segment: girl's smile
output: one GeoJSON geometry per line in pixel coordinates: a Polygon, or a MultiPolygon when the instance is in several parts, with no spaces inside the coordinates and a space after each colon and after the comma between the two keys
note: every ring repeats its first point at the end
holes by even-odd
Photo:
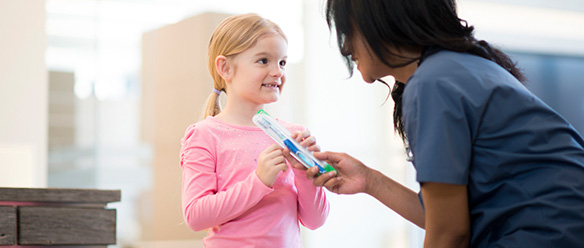
{"type": "Polygon", "coordinates": [[[277,83],[268,83],[266,84],[262,84],[262,87],[266,87],[274,89],[279,91],[280,89],[281,84],[277,83]]]}

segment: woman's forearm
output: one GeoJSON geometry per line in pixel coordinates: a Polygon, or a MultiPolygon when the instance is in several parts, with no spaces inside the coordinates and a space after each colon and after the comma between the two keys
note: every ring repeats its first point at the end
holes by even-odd
{"type": "Polygon", "coordinates": [[[445,247],[468,247],[471,235],[467,193],[466,185],[460,185],[440,183],[434,183],[426,182],[421,185],[421,190],[426,209],[425,213],[426,219],[426,228],[425,243],[424,247],[438,248],[445,247]]]}
{"type": "Polygon", "coordinates": [[[425,221],[424,212],[416,192],[415,192],[378,171],[371,169],[367,176],[365,193],[369,194],[377,199],[382,203],[403,217],[421,228],[425,228],[425,221]]]}

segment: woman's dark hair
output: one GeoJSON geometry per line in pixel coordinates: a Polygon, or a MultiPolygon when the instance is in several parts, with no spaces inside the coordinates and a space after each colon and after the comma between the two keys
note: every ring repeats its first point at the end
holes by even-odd
{"type": "MultiPolygon", "coordinates": [[[[433,47],[472,54],[491,60],[505,69],[521,82],[525,82],[525,77],[512,60],[503,52],[491,46],[485,40],[477,40],[473,33],[474,27],[458,17],[455,0],[328,0],[326,6],[326,18],[329,29],[335,28],[337,36],[337,43],[351,75],[353,71],[351,40],[358,31],[366,41],[373,54],[384,64],[393,68],[405,66],[411,63],[423,60],[422,56],[415,58],[406,58],[398,55],[389,50],[390,47],[397,49],[425,49],[433,47]],[[401,63],[393,64],[395,58],[400,58],[401,63]]],[[[401,109],[401,99],[405,85],[397,80],[390,94],[395,102],[394,113],[394,127],[397,133],[406,141],[401,109]]]]}

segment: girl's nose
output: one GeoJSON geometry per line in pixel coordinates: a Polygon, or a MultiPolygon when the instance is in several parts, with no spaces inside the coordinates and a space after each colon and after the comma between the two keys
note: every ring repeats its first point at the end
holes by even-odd
{"type": "Polygon", "coordinates": [[[276,65],[273,69],[272,67],[271,74],[272,76],[278,78],[282,77],[285,73],[285,72],[284,68],[283,68],[278,65],[276,65]]]}

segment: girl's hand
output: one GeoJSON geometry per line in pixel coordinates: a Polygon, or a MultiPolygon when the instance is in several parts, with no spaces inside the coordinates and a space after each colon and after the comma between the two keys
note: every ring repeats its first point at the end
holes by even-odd
{"type": "MultiPolygon", "coordinates": [[[[291,134],[291,137],[297,141],[301,146],[306,148],[309,152],[319,152],[321,147],[316,144],[316,138],[310,134],[310,130],[306,130],[302,131],[297,131],[291,134]]],[[[291,165],[294,168],[302,170],[306,170],[306,167],[290,155],[290,150],[286,147],[283,152],[285,158],[291,165]]]]}
{"type": "Polygon", "coordinates": [[[277,176],[280,171],[284,171],[288,168],[285,162],[285,159],[282,152],[282,148],[277,144],[273,144],[260,153],[256,170],[256,173],[261,181],[268,187],[272,187],[275,180],[277,176]]]}

